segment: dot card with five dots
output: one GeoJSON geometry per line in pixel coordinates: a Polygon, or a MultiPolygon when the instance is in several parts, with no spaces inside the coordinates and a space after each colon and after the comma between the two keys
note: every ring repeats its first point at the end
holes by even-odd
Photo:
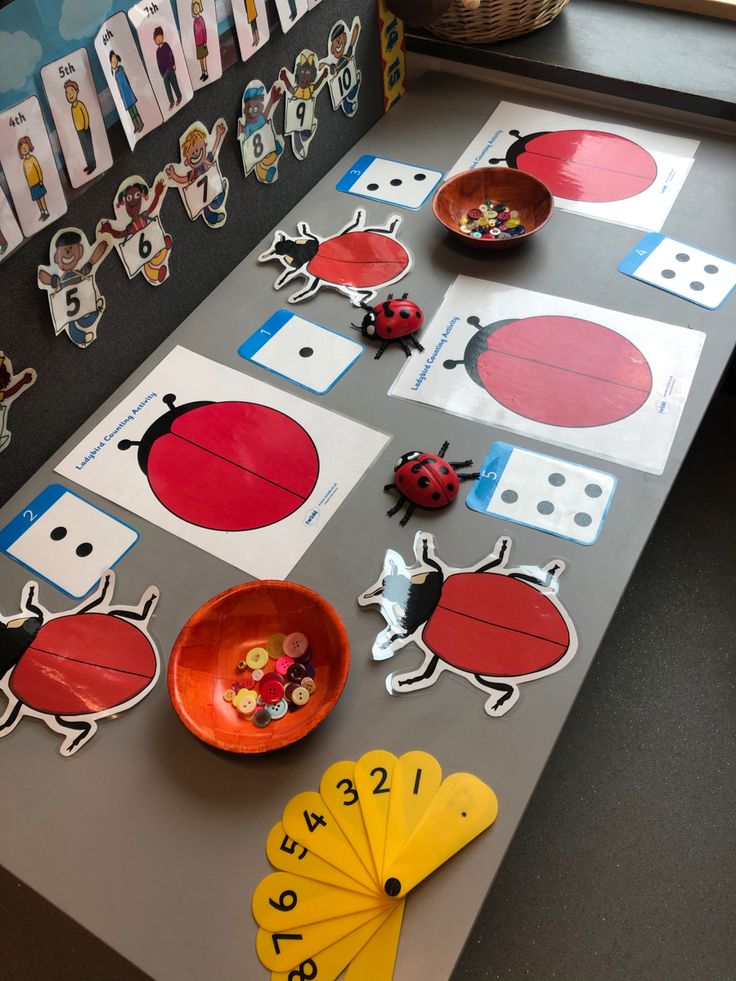
{"type": "Polygon", "coordinates": [[[483,462],[480,475],[466,501],[468,507],[481,513],[537,529],[586,545],[595,544],[601,532],[618,482],[611,474],[498,441],[492,446],[483,462]]]}
{"type": "Polygon", "coordinates": [[[426,753],[414,750],[398,758],[386,750],[372,750],[356,761],[339,761],[324,771],[319,790],[300,793],[286,805],[280,822],[270,831],[266,846],[267,858],[277,870],[262,880],[252,896],[252,913],[259,927],[256,943],[258,956],[275,981],[333,981],[344,972],[345,981],[391,981],[407,893],[492,824],[499,810],[493,790],[472,774],[456,773],[444,779],[438,760],[426,753]]]}
{"type": "Polygon", "coordinates": [[[350,168],[337,184],[337,190],[412,210],[418,210],[426,202],[442,179],[444,173],[428,168],[420,167],[385,158],[365,154],[350,168]]]}
{"type": "Polygon", "coordinates": [[[86,596],[99,581],[103,572],[111,568],[138,542],[138,532],[59,484],[54,484],[47,487],[19,514],[0,530],[0,551],[40,576],[69,596],[79,598],[86,596]]]}
{"type": "Polygon", "coordinates": [[[736,263],[664,235],[653,233],[644,237],[617,267],[621,272],[711,310],[715,310],[729,297],[736,287],[736,263]]]}

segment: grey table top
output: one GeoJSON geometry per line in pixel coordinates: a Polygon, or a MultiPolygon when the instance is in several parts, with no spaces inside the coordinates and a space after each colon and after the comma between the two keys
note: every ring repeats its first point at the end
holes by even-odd
{"type": "MultiPolygon", "coordinates": [[[[391,351],[379,362],[365,356],[321,403],[393,434],[394,439],[290,576],[323,594],[344,618],[352,643],[351,675],[345,693],[329,719],[304,742],[267,757],[242,759],[213,751],[192,737],[173,714],[163,681],[135,710],[103,725],[93,743],[68,762],[58,756],[57,737],[26,720],[1,747],[0,774],[4,788],[0,862],[159,981],[259,977],[249,905],[251,891],[269,868],[263,851],[266,835],[292,795],[314,787],[328,764],[379,747],[398,753],[417,747],[436,754],[446,773],[467,769],[492,784],[501,808],[496,825],[423,884],[409,898],[396,969],[398,979],[448,976],[736,342],[736,327],[727,305],[712,313],[622,276],[614,268],[640,237],[640,232],[557,212],[547,229],[524,247],[489,259],[457,249],[439,230],[428,207],[403,215],[402,238],[414,252],[415,268],[404,284],[431,317],[453,277],[462,272],[705,330],[708,335],[691,394],[663,477],[606,464],[620,482],[601,540],[590,549],[514,525],[515,559],[528,565],[562,555],[568,563],[561,593],[579,631],[580,651],[565,671],[524,687],[518,705],[500,721],[483,716],[481,695],[448,677],[430,690],[391,700],[383,687],[388,666],[370,662],[370,645],[382,622],[375,613],[359,611],[354,598],[377,577],[387,546],[408,554],[417,528],[435,532],[442,557],[456,565],[472,564],[506,528],[459,505],[443,513],[423,515],[405,530],[384,519],[383,482],[398,451],[449,440],[478,461],[499,433],[485,426],[384,397],[403,356],[391,351]]],[[[520,101],[517,93],[442,75],[429,75],[314,188],[280,227],[308,219],[314,230],[328,235],[346,223],[358,200],[335,192],[334,185],[351,161],[367,151],[448,169],[502,97],[520,101]]],[[[118,569],[118,596],[135,601],[148,583],[158,584],[162,598],[151,627],[166,654],[187,617],[207,598],[245,578],[237,570],[134,517],[142,539],[118,569]]],[[[95,423],[177,343],[256,376],[257,370],[237,357],[236,347],[283,299],[270,291],[274,269],[257,267],[251,254],[89,421],[95,423]]],[[[675,237],[695,239],[716,253],[729,254],[736,203],[721,191],[734,163],[729,140],[683,129],[702,140],[693,169],[665,227],[675,237]]],[[[305,316],[341,330],[352,317],[345,299],[324,292],[301,309],[305,316]]],[[[4,522],[53,478],[52,465],[74,445],[75,436],[0,513],[4,522]]],[[[4,561],[0,609],[14,611],[26,571],[4,561]]],[[[54,610],[69,605],[48,586],[42,593],[54,610]]],[[[379,222],[393,209],[368,205],[369,217],[379,222]]],[[[392,669],[417,663],[409,650],[392,662],[392,669]]],[[[596,108],[595,118],[628,121],[620,114],[596,108]]],[[[528,103],[559,109],[555,100],[529,96],[528,103]]]]}

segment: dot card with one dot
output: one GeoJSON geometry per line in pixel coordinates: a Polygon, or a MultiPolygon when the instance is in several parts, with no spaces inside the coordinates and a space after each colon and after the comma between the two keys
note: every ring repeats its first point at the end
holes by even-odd
{"type": "Polygon", "coordinates": [[[351,339],[285,310],[279,310],[237,349],[240,356],[317,394],[326,394],[359,358],[363,352],[362,346],[351,339]]]}
{"type": "Polygon", "coordinates": [[[413,210],[418,210],[426,202],[442,179],[444,173],[432,169],[420,167],[385,158],[366,155],[358,160],[337,183],[337,190],[413,210]]]}
{"type": "Polygon", "coordinates": [[[711,310],[717,309],[731,294],[736,288],[736,263],[663,235],[655,233],[645,236],[619,265],[619,271],[711,310]]]}
{"type": "Polygon", "coordinates": [[[71,597],[81,598],[88,594],[100,580],[102,573],[113,567],[137,542],[139,535],[136,530],[93,505],[61,485],[54,484],[45,488],[28,506],[0,531],[0,551],[40,576],[71,597]]]}
{"type": "Polygon", "coordinates": [[[482,513],[524,525],[586,545],[593,545],[600,535],[617,483],[613,475],[498,441],[491,448],[483,462],[479,478],[467,499],[467,506],[482,513]]]}

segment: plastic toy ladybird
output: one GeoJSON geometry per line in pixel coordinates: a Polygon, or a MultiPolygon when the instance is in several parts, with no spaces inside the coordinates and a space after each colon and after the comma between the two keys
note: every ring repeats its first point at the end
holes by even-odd
{"type": "Polygon", "coordinates": [[[401,456],[394,467],[394,482],[385,485],[384,490],[388,492],[395,490],[400,494],[399,502],[386,513],[389,517],[395,515],[408,500],[410,502],[400,522],[401,527],[406,525],[416,506],[432,509],[438,509],[451,503],[457,496],[460,482],[479,479],[480,473],[458,474],[457,470],[473,465],[473,460],[449,462],[444,459],[449,444],[446,440],[436,456],[418,451],[412,451],[401,456]]]}
{"type": "Polygon", "coordinates": [[[147,628],[158,601],[158,590],[152,587],[136,607],[113,607],[114,573],[107,572],[96,595],[76,609],[52,615],[39,604],[37,583],[31,582],[24,587],[21,613],[8,620],[0,619],[0,688],[9,702],[0,722],[0,737],[10,734],[24,716],[39,718],[51,729],[65,736],[59,752],[65,756],[72,756],[96,733],[98,720],[129,709],[147,695],[158,679],[160,668],[160,656],[147,628]]]}
{"type": "Polygon", "coordinates": [[[393,549],[387,552],[381,577],[358,598],[360,606],[379,605],[387,626],[375,640],[371,654],[376,661],[388,658],[413,641],[425,655],[418,671],[388,676],[387,685],[390,694],[430,687],[446,669],[466,679],[470,684],[486,693],[493,692],[484,705],[486,714],[496,717],[504,715],[518,700],[520,684],[550,675],[566,667],[577,651],[577,638],[572,619],[558,600],[559,581],[566,564],[557,559],[541,567],[508,568],[511,539],[504,537],[497,541],[493,552],[470,569],[450,568],[436,556],[434,536],[419,531],[414,540],[415,564],[409,567],[393,549]]]}
{"type": "MultiPolygon", "coordinates": [[[[657,164],[649,152],[630,139],[604,131],[588,130],[566,130],[535,133],[522,138],[517,130],[511,130],[510,135],[517,138],[507,152],[505,161],[508,166],[525,172],[542,180],[554,195],[569,200],[593,202],[606,202],[617,201],[632,197],[648,189],[657,177],[657,164]]],[[[503,162],[500,158],[493,158],[488,163],[495,164],[503,162]]]]}
{"type": "Polygon", "coordinates": [[[286,414],[264,405],[246,402],[193,402],[175,407],[176,395],[169,394],[162,398],[169,411],[154,421],[138,443],[125,439],[117,445],[121,451],[138,445],[138,463],[156,497],[170,512],[193,525],[220,531],[244,531],[269,526],[289,516],[301,507],[314,490],[319,474],[319,457],[312,438],[302,426],[286,414]]]}
{"type": "Polygon", "coordinates": [[[412,261],[409,251],[396,237],[402,219],[397,214],[390,217],[385,227],[365,228],[366,212],[358,208],[349,224],[334,236],[324,239],[314,235],[306,222],[297,223],[298,238],[291,239],[282,231],[277,231],[272,246],[258,257],[259,263],[277,259],[285,268],[274,283],[274,289],[278,290],[299,276],[306,280],[306,287],[287,298],[291,304],[312,297],[323,287],[329,287],[343,293],[357,306],[370,301],[379,289],[389,286],[401,279],[411,269],[412,261]]]}
{"type": "Polygon", "coordinates": [[[419,343],[414,335],[423,326],[424,316],[420,308],[408,298],[408,294],[404,293],[401,298],[395,299],[391,293],[384,302],[372,307],[365,303],[361,304],[367,312],[360,326],[352,324],[354,328],[360,330],[365,337],[380,340],[381,344],[375,356],[376,360],[380,358],[390,343],[398,343],[408,358],[413,353],[407,341],[418,351],[424,351],[424,347],[419,343]]]}

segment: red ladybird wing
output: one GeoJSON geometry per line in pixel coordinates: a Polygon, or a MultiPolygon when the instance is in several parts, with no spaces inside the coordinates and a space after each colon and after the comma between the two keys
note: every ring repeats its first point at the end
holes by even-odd
{"type": "Polygon", "coordinates": [[[375,308],[377,316],[376,330],[379,337],[390,339],[399,338],[413,334],[422,327],[424,319],[421,310],[414,304],[406,300],[393,300],[380,305],[375,308]]]}
{"type": "Polygon", "coordinates": [[[448,577],[444,584],[439,604],[422,635],[424,641],[431,650],[452,665],[466,671],[495,678],[516,677],[541,672],[552,666],[563,657],[569,646],[569,631],[561,613],[548,597],[532,585],[501,574],[485,573],[460,573],[448,577]]]}
{"type": "Polygon", "coordinates": [[[60,617],[44,625],[13,671],[10,683],[13,693],[26,705],[38,711],[67,716],[99,713],[123,704],[142,692],[149,685],[157,670],[156,653],[146,635],[132,623],[112,615],[90,613],[60,617]]]}
{"type": "Polygon", "coordinates": [[[317,255],[307,264],[307,272],[328,284],[366,288],[375,288],[395,281],[408,269],[410,262],[409,254],[401,243],[387,235],[368,231],[356,231],[337,236],[321,242],[317,255]]]}

